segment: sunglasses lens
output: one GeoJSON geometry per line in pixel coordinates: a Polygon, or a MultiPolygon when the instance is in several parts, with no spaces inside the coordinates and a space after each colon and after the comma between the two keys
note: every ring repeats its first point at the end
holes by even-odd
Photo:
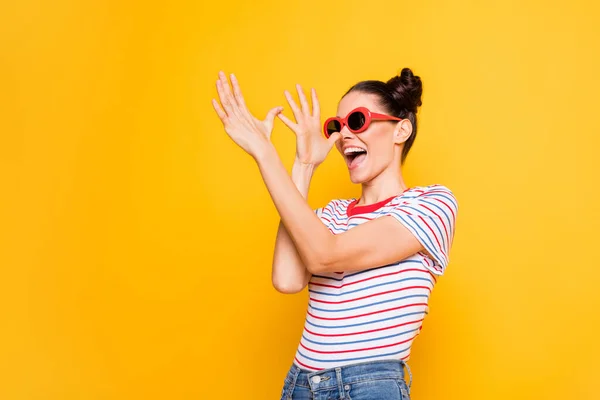
{"type": "Polygon", "coordinates": [[[341,130],[341,126],[340,122],[336,120],[332,120],[327,124],[326,129],[328,136],[329,136],[335,132],[339,132],[341,130]]]}
{"type": "Polygon", "coordinates": [[[364,125],[366,121],[365,115],[361,112],[358,111],[353,113],[348,117],[348,127],[352,130],[356,131],[362,128],[364,125]]]}

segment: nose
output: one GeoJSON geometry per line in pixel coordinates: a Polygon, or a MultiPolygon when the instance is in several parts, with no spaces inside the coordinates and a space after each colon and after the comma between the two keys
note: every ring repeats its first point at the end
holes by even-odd
{"type": "Polygon", "coordinates": [[[351,139],[355,137],[353,133],[349,130],[347,126],[344,126],[341,130],[340,132],[342,136],[343,139],[351,139]]]}

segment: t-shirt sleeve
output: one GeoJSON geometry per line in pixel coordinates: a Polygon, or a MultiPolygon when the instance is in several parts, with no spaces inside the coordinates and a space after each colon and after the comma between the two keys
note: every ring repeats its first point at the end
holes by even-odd
{"type": "Polygon", "coordinates": [[[439,275],[443,274],[449,262],[449,256],[454,236],[458,206],[456,198],[448,188],[440,185],[433,185],[416,197],[401,201],[392,207],[389,214],[403,224],[419,241],[432,257],[433,265],[426,265],[430,270],[439,275]]]}
{"type": "Polygon", "coordinates": [[[333,199],[326,204],[322,207],[314,209],[314,211],[324,225],[326,225],[331,232],[335,234],[343,232],[340,227],[340,226],[345,224],[343,215],[345,214],[344,208],[348,201],[333,199]]]}
{"type": "Polygon", "coordinates": [[[334,217],[335,213],[336,204],[337,204],[335,200],[331,200],[326,204],[321,207],[315,209],[314,211],[324,224],[329,224],[334,217]]]}

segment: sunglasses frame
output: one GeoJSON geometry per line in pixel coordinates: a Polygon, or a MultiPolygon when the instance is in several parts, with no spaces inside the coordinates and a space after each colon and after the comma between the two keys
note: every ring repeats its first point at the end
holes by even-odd
{"type": "Polygon", "coordinates": [[[357,107],[349,112],[344,118],[336,117],[331,117],[326,120],[323,126],[323,132],[326,138],[331,137],[328,133],[327,128],[328,124],[333,121],[337,121],[341,126],[339,130],[340,132],[346,125],[350,131],[354,133],[360,133],[366,130],[370,125],[372,121],[379,120],[389,120],[402,121],[402,118],[395,117],[388,115],[377,113],[371,112],[368,108],[364,107],[357,107]],[[356,130],[352,129],[348,124],[348,120],[350,116],[357,112],[361,112],[365,118],[365,122],[362,127],[356,130]]]}

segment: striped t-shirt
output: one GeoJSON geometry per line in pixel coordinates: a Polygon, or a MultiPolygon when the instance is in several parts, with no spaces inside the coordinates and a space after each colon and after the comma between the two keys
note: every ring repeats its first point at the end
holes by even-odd
{"type": "Polygon", "coordinates": [[[449,253],[452,244],[458,207],[456,198],[447,187],[440,185],[410,187],[401,194],[371,205],[356,206],[358,199],[333,200],[323,207],[316,210],[317,215],[333,234],[338,234],[368,221],[390,215],[410,230],[433,258],[422,252],[392,264],[349,273],[335,272],[312,276],[309,282],[309,301],[303,333],[297,349],[294,362],[301,368],[315,371],[350,364],[385,359],[409,359],[411,346],[415,338],[420,332],[423,321],[428,311],[428,300],[437,278],[443,274],[449,261],[449,253]]]}

